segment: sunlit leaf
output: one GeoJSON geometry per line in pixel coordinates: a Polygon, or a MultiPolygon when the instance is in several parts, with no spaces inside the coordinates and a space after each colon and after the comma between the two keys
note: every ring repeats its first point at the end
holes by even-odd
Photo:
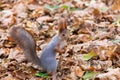
{"type": "Polygon", "coordinates": [[[52,6],[50,5],[46,5],[45,8],[51,11],[53,11],[60,8],[59,5],[52,6]]]}
{"type": "Polygon", "coordinates": [[[59,9],[60,8],[59,5],[57,5],[53,7],[55,8],[53,9],[59,9]]]}
{"type": "Polygon", "coordinates": [[[68,10],[73,11],[80,10],[80,8],[70,7],[70,9],[68,10]]]}
{"type": "Polygon", "coordinates": [[[61,7],[70,11],[80,10],[80,8],[71,7],[66,5],[64,5],[61,7]]]}
{"type": "Polygon", "coordinates": [[[57,0],[57,2],[61,2],[63,0],[57,0]]]}
{"type": "Polygon", "coordinates": [[[46,4],[45,8],[51,11],[53,11],[53,6],[47,5],[46,4]]]}
{"type": "Polygon", "coordinates": [[[96,54],[96,53],[92,51],[90,53],[86,54],[83,56],[83,60],[88,60],[97,55],[96,54]]]}
{"type": "Polygon", "coordinates": [[[90,80],[94,78],[97,74],[97,72],[92,72],[88,71],[88,73],[87,71],[83,77],[82,76],[83,80],[90,80]]]}
{"type": "Polygon", "coordinates": [[[119,43],[120,41],[120,39],[116,39],[116,40],[111,41],[114,43],[119,43]]]}
{"type": "Polygon", "coordinates": [[[63,5],[62,8],[66,9],[71,8],[69,6],[65,5],[63,5]]]}

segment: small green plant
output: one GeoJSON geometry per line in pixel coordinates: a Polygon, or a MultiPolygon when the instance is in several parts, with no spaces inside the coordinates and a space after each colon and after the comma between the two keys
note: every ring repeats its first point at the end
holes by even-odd
{"type": "Polygon", "coordinates": [[[40,77],[47,78],[49,80],[50,78],[50,76],[45,72],[40,72],[35,74],[36,77],[40,77]]]}

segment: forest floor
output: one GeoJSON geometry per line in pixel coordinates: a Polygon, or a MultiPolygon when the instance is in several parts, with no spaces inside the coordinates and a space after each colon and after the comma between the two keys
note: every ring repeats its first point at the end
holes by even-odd
{"type": "Polygon", "coordinates": [[[38,55],[40,54],[42,50],[56,33],[58,31],[55,29],[57,26],[57,21],[62,17],[67,18],[68,20],[68,26],[67,26],[70,34],[69,39],[67,42],[67,46],[65,52],[61,54],[58,53],[57,56],[59,63],[56,75],[58,80],[114,80],[120,80],[120,0],[0,0],[0,80],[44,80],[50,78],[49,76],[44,75],[44,73],[40,73],[38,74],[39,71],[43,71],[36,67],[36,65],[26,62],[26,58],[24,57],[23,52],[20,48],[20,46],[15,43],[11,42],[9,39],[9,32],[10,28],[16,25],[21,25],[27,30],[31,32],[36,41],[37,51],[38,55]]]}

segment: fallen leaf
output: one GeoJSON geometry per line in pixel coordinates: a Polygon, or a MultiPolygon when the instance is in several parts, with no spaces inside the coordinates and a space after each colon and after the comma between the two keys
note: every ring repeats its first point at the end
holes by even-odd
{"type": "Polygon", "coordinates": [[[15,16],[14,18],[14,12],[13,14],[12,10],[5,10],[1,12],[0,22],[3,24],[0,26],[6,26],[4,27],[8,26],[7,27],[12,25],[15,24],[16,20],[15,16]]]}
{"type": "Polygon", "coordinates": [[[43,17],[38,17],[37,20],[40,24],[41,23],[44,21],[53,21],[53,18],[48,16],[41,16],[43,17]]]}
{"type": "Polygon", "coordinates": [[[85,80],[90,80],[94,78],[98,73],[97,72],[93,72],[87,71],[89,72],[86,72],[84,76],[82,78],[85,80]]]}
{"type": "Polygon", "coordinates": [[[50,5],[46,5],[45,8],[51,11],[53,11],[60,8],[59,5],[52,6],[50,5]]]}
{"type": "Polygon", "coordinates": [[[33,18],[42,16],[44,13],[44,9],[41,7],[40,7],[36,9],[30,14],[30,18],[31,16],[33,18]]]}
{"type": "Polygon", "coordinates": [[[27,10],[27,6],[22,2],[18,3],[16,3],[13,8],[14,13],[18,14],[17,15],[17,17],[23,18],[27,18],[28,15],[27,10]]]}
{"type": "Polygon", "coordinates": [[[116,0],[118,1],[114,1],[113,5],[110,7],[114,10],[120,10],[120,0],[116,0]]]}
{"type": "MultiPolygon", "coordinates": [[[[19,50],[15,49],[11,49],[9,54],[8,59],[14,59],[18,61],[19,62],[21,62],[27,59],[25,57],[24,54],[20,54],[20,50],[22,49],[19,50]]],[[[22,52],[22,51],[21,50],[21,52],[22,52]]]]}
{"type": "Polygon", "coordinates": [[[108,72],[107,73],[103,73],[96,76],[94,80],[120,80],[120,74],[119,76],[120,72],[120,68],[115,68],[117,69],[108,69],[108,72]]]}
{"type": "Polygon", "coordinates": [[[82,77],[85,71],[84,71],[79,67],[77,66],[75,69],[75,73],[78,77],[82,77]]]}
{"type": "Polygon", "coordinates": [[[116,40],[111,41],[114,43],[120,43],[120,39],[116,39],[116,40]]]}
{"type": "Polygon", "coordinates": [[[83,60],[88,60],[97,55],[96,54],[96,53],[92,51],[90,53],[86,54],[83,56],[83,60]]]}

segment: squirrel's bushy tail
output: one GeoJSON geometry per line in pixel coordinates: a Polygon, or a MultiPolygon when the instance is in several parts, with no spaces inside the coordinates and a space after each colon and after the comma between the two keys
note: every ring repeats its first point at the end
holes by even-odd
{"type": "Polygon", "coordinates": [[[16,26],[18,27],[12,27],[10,30],[10,35],[13,39],[14,40],[19,44],[22,49],[24,54],[25,54],[25,58],[26,57],[28,61],[31,61],[36,64],[40,66],[41,66],[41,64],[38,55],[37,57],[36,48],[36,44],[34,39],[32,35],[26,30],[22,27],[16,26]]]}

